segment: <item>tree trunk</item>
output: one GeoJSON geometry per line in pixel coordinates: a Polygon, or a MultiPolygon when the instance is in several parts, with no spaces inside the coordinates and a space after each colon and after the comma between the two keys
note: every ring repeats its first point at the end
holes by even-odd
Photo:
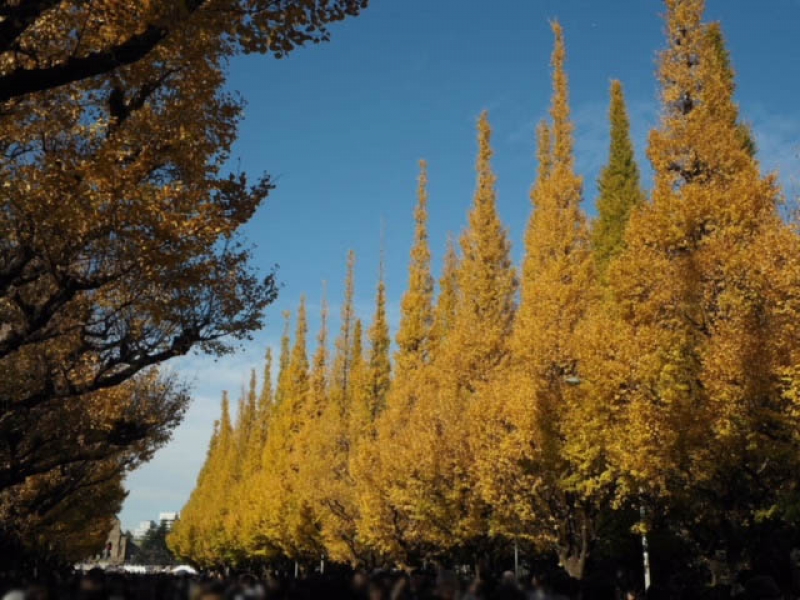
{"type": "Polygon", "coordinates": [[[594,539],[594,529],[591,522],[591,518],[583,511],[576,511],[578,514],[571,515],[560,532],[561,539],[557,542],[556,551],[560,564],[571,578],[578,580],[583,579],[587,562],[594,539]]]}

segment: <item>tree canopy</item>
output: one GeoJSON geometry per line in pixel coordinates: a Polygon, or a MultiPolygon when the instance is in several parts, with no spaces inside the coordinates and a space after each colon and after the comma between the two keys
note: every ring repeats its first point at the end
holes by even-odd
{"type": "Polygon", "coordinates": [[[281,58],[300,45],[328,40],[328,25],[361,12],[367,0],[255,0],[126,1],[32,0],[0,3],[0,349],[0,508],[11,522],[29,527],[28,513],[44,513],[49,505],[98,480],[98,486],[140,464],[165,442],[184,412],[188,395],[180,383],[153,370],[166,361],[194,350],[218,356],[231,351],[263,325],[264,312],[278,294],[275,273],[259,273],[252,265],[249,244],[238,233],[274,188],[269,176],[230,171],[228,164],[242,114],[243,99],[224,90],[228,60],[239,52],[256,52],[281,58]]]}

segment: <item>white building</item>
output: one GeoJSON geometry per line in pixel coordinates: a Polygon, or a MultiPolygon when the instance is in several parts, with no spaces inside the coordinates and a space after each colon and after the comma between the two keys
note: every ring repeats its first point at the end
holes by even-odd
{"type": "Polygon", "coordinates": [[[133,537],[136,542],[143,540],[150,531],[156,528],[156,523],[151,520],[147,521],[141,521],[138,526],[134,529],[133,533],[133,537]]]}
{"type": "Polygon", "coordinates": [[[179,513],[175,512],[163,512],[159,514],[159,523],[165,526],[168,531],[172,529],[173,525],[179,518],[179,513]]]}

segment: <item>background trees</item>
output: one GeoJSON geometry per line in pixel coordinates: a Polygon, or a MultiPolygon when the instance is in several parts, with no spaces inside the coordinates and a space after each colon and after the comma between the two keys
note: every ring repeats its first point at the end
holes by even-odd
{"type": "Polygon", "coordinates": [[[140,544],[137,551],[135,560],[140,564],[149,565],[172,565],[176,564],[176,560],[174,556],[167,546],[166,540],[168,531],[165,523],[161,523],[159,526],[150,530],[140,544]]]}
{"type": "MultiPolygon", "coordinates": [[[[379,282],[374,320],[365,346],[352,304],[353,276],[351,262],[340,334],[332,361],[327,361],[325,328],[320,338],[310,386],[291,388],[292,361],[285,362],[271,415],[297,402],[322,407],[303,418],[304,450],[281,445],[286,426],[272,417],[267,430],[263,469],[280,469],[291,459],[290,474],[249,488],[264,522],[288,523],[281,502],[305,502],[304,527],[294,529],[293,545],[282,545],[283,531],[264,529],[263,539],[294,559],[325,555],[342,563],[415,565],[427,559],[466,562],[495,544],[521,543],[554,558],[575,580],[610,572],[596,567],[613,552],[637,551],[638,533],[648,532],[658,564],[681,550],[677,572],[713,582],[711,562],[725,562],[731,572],[788,559],[788,549],[764,541],[797,540],[796,518],[798,309],[798,235],[779,215],[780,192],[774,176],[761,173],[751,135],[741,123],[734,99],[734,74],[719,25],[702,22],[702,0],[666,0],[668,44],[660,59],[661,119],[648,144],[656,181],[650,197],[643,193],[620,82],[611,83],[609,157],[599,182],[598,218],[590,223],[581,210],[583,182],[577,173],[562,29],[554,23],[553,96],[550,117],[538,129],[538,165],[519,281],[511,261],[510,244],[497,212],[488,116],[482,113],[478,128],[477,187],[459,250],[450,243],[435,291],[427,229],[427,169],[421,168],[409,272],[393,363],[389,363],[383,280],[379,282]]],[[[202,540],[177,547],[191,537],[192,519],[184,519],[174,533],[176,551],[193,561],[202,556],[202,540]]]]}
{"type": "MultiPolygon", "coordinates": [[[[652,201],[632,216],[626,239],[627,247],[609,267],[609,281],[619,307],[614,325],[622,334],[621,344],[632,352],[626,363],[627,373],[605,401],[619,412],[614,442],[608,447],[621,494],[642,494],[664,510],[692,505],[691,538],[706,528],[699,524],[707,519],[715,541],[692,541],[725,553],[732,564],[756,558],[741,545],[756,537],[748,533],[780,504],[777,498],[786,487],[777,471],[790,469],[797,451],[785,428],[794,429],[790,379],[784,375],[795,361],[796,337],[792,334],[795,302],[781,286],[796,277],[796,235],[778,214],[780,195],[774,176],[764,176],[738,121],[731,70],[717,29],[701,22],[703,3],[696,0],[668,1],[669,46],[661,55],[662,121],[650,135],[649,155],[656,174],[652,201]],[[769,238],[770,250],[762,245],[769,238]]],[[[591,376],[600,380],[607,368],[591,376]]]]}
{"type": "Polygon", "coordinates": [[[8,516],[6,534],[31,527],[28,513],[40,514],[57,498],[63,501],[95,480],[104,486],[153,454],[179,422],[187,400],[181,385],[150,370],[167,360],[195,349],[216,355],[228,352],[262,325],[263,311],[276,297],[275,275],[254,272],[247,244],[236,235],[274,187],[266,174],[251,181],[245,174],[228,172],[226,165],[241,114],[241,100],[223,92],[226,61],[240,51],[284,56],[296,46],[328,39],[327,24],[358,14],[366,0],[273,3],[206,0],[186,2],[105,2],[97,4],[66,0],[36,0],[29,2],[3,2],[0,6],[0,317],[0,508],[8,516]]]}
{"type": "Polygon", "coordinates": [[[539,127],[539,173],[531,195],[534,209],[526,234],[521,301],[510,337],[510,363],[497,374],[481,405],[481,413],[492,416],[474,435],[484,439],[477,460],[481,474],[480,484],[493,511],[495,528],[509,537],[527,538],[546,548],[554,549],[566,571],[580,579],[595,538],[596,516],[601,508],[583,495],[579,473],[574,469],[564,442],[580,434],[581,423],[571,421],[572,405],[576,400],[568,382],[577,372],[576,331],[594,295],[594,274],[586,219],[581,210],[582,181],[574,172],[573,128],[569,110],[563,31],[558,23],[554,23],[552,122],[539,127]]]}

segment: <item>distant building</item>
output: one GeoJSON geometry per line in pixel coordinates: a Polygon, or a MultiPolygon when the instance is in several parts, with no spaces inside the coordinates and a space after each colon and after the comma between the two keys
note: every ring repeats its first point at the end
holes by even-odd
{"type": "Polygon", "coordinates": [[[155,521],[150,520],[148,521],[141,521],[138,526],[134,529],[133,534],[133,539],[138,542],[144,539],[150,531],[155,529],[157,526],[155,521]]]}
{"type": "Polygon", "coordinates": [[[179,513],[175,512],[163,512],[159,514],[159,524],[165,526],[168,531],[170,531],[175,523],[179,518],[179,513]]]}
{"type": "Polygon", "coordinates": [[[132,549],[132,544],[128,536],[122,531],[119,519],[115,519],[111,532],[109,534],[101,555],[99,560],[112,564],[123,564],[129,556],[132,549]]]}

